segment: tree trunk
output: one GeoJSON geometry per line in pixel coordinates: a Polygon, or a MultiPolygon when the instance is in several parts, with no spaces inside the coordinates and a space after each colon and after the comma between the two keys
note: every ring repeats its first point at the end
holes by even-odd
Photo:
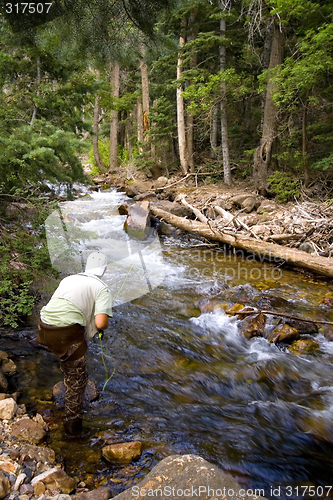
{"type": "Polygon", "coordinates": [[[210,156],[213,160],[217,158],[218,136],[218,110],[219,108],[217,104],[216,104],[213,109],[212,121],[211,132],[211,149],[210,156]]]}
{"type": "MultiPolygon", "coordinates": [[[[178,84],[177,89],[177,118],[178,138],[179,154],[180,158],[181,170],[185,176],[188,172],[189,168],[188,161],[188,154],[186,140],[185,122],[184,103],[182,93],[182,88],[180,84],[178,84]]],[[[181,79],[182,73],[182,69],[183,59],[181,51],[185,43],[185,36],[186,20],[183,18],[181,22],[180,39],[179,46],[180,44],[180,49],[177,66],[177,80],[181,79]]]]}
{"type": "Polygon", "coordinates": [[[170,213],[158,208],[151,203],[150,210],[153,215],[176,227],[211,240],[221,242],[229,245],[248,253],[243,256],[249,258],[249,254],[256,258],[269,261],[281,265],[281,261],[289,265],[307,270],[325,276],[333,278],[333,267],[330,259],[324,257],[316,256],[307,253],[293,248],[289,248],[250,237],[239,235],[232,235],[217,231],[213,231],[208,224],[204,224],[201,222],[189,220],[185,218],[176,216],[170,213]]]}
{"type": "Polygon", "coordinates": [[[309,169],[307,151],[307,111],[306,100],[303,106],[302,127],[302,156],[304,172],[304,183],[305,187],[309,187],[309,169]]]}
{"type": "MultiPolygon", "coordinates": [[[[220,105],[221,115],[221,141],[222,155],[224,175],[224,181],[226,185],[231,186],[231,173],[229,153],[228,134],[227,112],[226,91],[226,85],[223,81],[221,84],[221,101],[220,105]]],[[[220,69],[223,72],[226,68],[226,48],[224,45],[220,45],[219,49],[220,69]]],[[[226,24],[225,19],[220,19],[220,35],[223,40],[226,36],[226,24]]],[[[225,10],[224,0],[221,0],[221,11],[225,10]]]]}
{"type": "MultiPolygon", "coordinates": [[[[116,108],[111,110],[110,119],[111,117],[110,128],[110,157],[109,172],[116,171],[118,167],[118,113],[117,106],[114,107],[116,108]]],[[[120,79],[120,68],[118,63],[116,63],[112,66],[111,71],[112,97],[116,99],[120,98],[119,97],[120,79]]]]}
{"type": "MultiPolygon", "coordinates": [[[[140,62],[141,81],[142,85],[142,105],[143,119],[144,139],[146,152],[150,151],[149,150],[149,132],[150,128],[149,115],[149,88],[148,69],[146,64],[142,59],[140,62]]],[[[144,49],[142,46],[142,52],[144,56],[144,49]]]]}
{"type": "MultiPolygon", "coordinates": [[[[40,85],[41,81],[41,74],[40,61],[40,57],[37,57],[36,63],[37,65],[37,77],[36,82],[38,86],[40,85]]],[[[35,103],[30,123],[30,126],[32,126],[37,114],[38,109],[36,105],[35,103]]],[[[37,89],[37,96],[39,93],[39,89],[37,89]]]]}
{"type": "MultiPolygon", "coordinates": [[[[99,96],[97,96],[96,95],[94,104],[93,123],[93,135],[92,139],[93,149],[93,155],[97,166],[100,172],[104,172],[104,167],[101,160],[99,152],[98,144],[99,124],[100,107],[99,106],[99,96]]],[[[97,81],[99,81],[100,77],[99,71],[97,71],[97,81]]]]}
{"type": "Polygon", "coordinates": [[[139,152],[143,152],[142,143],[143,145],[144,139],[144,127],[143,120],[142,105],[142,101],[140,96],[138,96],[137,101],[137,139],[139,143],[139,152]]]}
{"type": "MultiPolygon", "coordinates": [[[[267,184],[268,172],[272,162],[272,154],[273,148],[277,135],[277,109],[273,101],[274,83],[270,77],[267,87],[265,104],[262,136],[259,147],[257,149],[254,156],[254,171],[253,171],[255,187],[261,195],[267,195],[267,184]]],[[[283,63],[283,36],[278,25],[275,22],[271,49],[269,69],[272,69],[283,63]]]]}
{"type": "MultiPolygon", "coordinates": [[[[188,155],[188,163],[190,171],[194,173],[194,120],[193,113],[187,109],[186,116],[186,139],[188,155]]],[[[189,20],[190,34],[187,38],[188,41],[192,41],[196,39],[198,30],[197,26],[194,23],[196,13],[198,9],[194,8],[191,13],[189,20]]],[[[192,49],[192,55],[190,64],[192,69],[197,67],[197,51],[192,49]]],[[[187,86],[191,85],[191,81],[187,82],[187,86]]]]}

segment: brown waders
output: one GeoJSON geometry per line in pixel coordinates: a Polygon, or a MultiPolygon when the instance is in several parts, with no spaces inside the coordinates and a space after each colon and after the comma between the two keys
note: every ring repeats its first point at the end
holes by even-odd
{"type": "Polygon", "coordinates": [[[82,428],[82,410],[85,390],[88,378],[86,370],[86,358],[87,344],[84,335],[84,328],[78,324],[62,327],[51,326],[43,323],[39,318],[37,342],[47,346],[58,357],[61,370],[64,376],[64,383],[66,388],[64,414],[63,420],[65,433],[69,436],[79,436],[82,428]]]}

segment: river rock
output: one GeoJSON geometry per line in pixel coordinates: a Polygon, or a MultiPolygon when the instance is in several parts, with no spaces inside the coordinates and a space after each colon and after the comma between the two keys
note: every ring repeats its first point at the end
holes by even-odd
{"type": "Polygon", "coordinates": [[[129,209],[127,218],[124,224],[124,228],[127,233],[130,237],[138,239],[142,241],[148,238],[150,231],[150,222],[149,201],[143,201],[133,204],[129,209]]]}
{"type": "Polygon", "coordinates": [[[135,441],[131,442],[127,442],[108,445],[102,448],[102,454],[105,459],[113,463],[122,464],[126,464],[130,463],[133,459],[138,457],[141,455],[141,451],[142,445],[140,441],[135,441]]]}
{"type": "MultiPolygon", "coordinates": [[[[54,385],[53,390],[53,398],[55,403],[59,408],[63,408],[64,406],[65,394],[66,390],[64,382],[61,381],[54,385]]],[[[99,393],[97,389],[94,381],[89,379],[85,391],[84,400],[84,404],[88,404],[95,400],[99,397],[99,393]]]]}
{"type": "Polygon", "coordinates": [[[125,186],[125,191],[127,196],[131,197],[131,198],[144,193],[152,189],[152,182],[146,181],[148,182],[143,182],[137,181],[139,182],[134,182],[125,186]]]}
{"type": "Polygon", "coordinates": [[[8,457],[0,455],[0,470],[9,474],[14,474],[16,475],[21,468],[19,464],[15,461],[8,457]]]}
{"type": "Polygon", "coordinates": [[[263,336],[264,334],[266,322],[266,316],[261,313],[259,315],[253,316],[247,318],[242,321],[239,327],[242,334],[247,338],[251,338],[255,336],[263,336]]]}
{"type": "Polygon", "coordinates": [[[47,489],[58,489],[67,494],[71,493],[76,487],[76,481],[72,478],[62,469],[58,467],[55,467],[44,472],[36,476],[32,479],[31,484],[34,488],[40,480],[44,484],[47,489]]]}
{"type": "Polygon", "coordinates": [[[6,393],[8,388],[8,383],[7,379],[5,375],[1,369],[0,367],[0,393],[6,393]]]}
{"type": "Polygon", "coordinates": [[[287,324],[277,326],[272,332],[271,331],[267,337],[267,340],[272,343],[278,343],[282,342],[286,343],[290,343],[300,338],[300,334],[298,330],[297,329],[292,327],[287,324]]]}
{"type": "Polygon", "coordinates": [[[27,441],[33,444],[37,444],[41,442],[45,438],[46,434],[45,429],[45,422],[43,423],[40,421],[34,421],[28,417],[24,417],[13,424],[11,434],[16,437],[20,440],[27,441]]]}
{"type": "Polygon", "coordinates": [[[4,420],[2,419],[10,420],[15,416],[17,409],[17,405],[16,401],[12,398],[8,398],[1,401],[0,402],[0,419],[4,420]]]}
{"type": "Polygon", "coordinates": [[[242,208],[245,212],[249,213],[254,210],[255,206],[259,206],[260,202],[258,204],[258,198],[255,196],[247,194],[241,194],[232,197],[228,200],[234,205],[236,205],[242,208]]]}
{"type": "Polygon", "coordinates": [[[299,320],[288,319],[285,323],[292,327],[297,329],[300,334],[314,334],[318,333],[319,329],[317,324],[315,323],[299,320]]]}
{"type": "Polygon", "coordinates": [[[70,497],[71,499],[72,500],[107,500],[109,499],[111,495],[110,490],[106,487],[99,487],[94,490],[86,492],[81,492],[74,495],[70,497]]]}
{"type": "Polygon", "coordinates": [[[235,479],[219,470],[216,466],[196,455],[173,455],[164,459],[152,469],[152,470],[141,482],[134,486],[113,497],[118,500],[131,500],[135,497],[154,497],[164,499],[173,498],[177,499],[186,498],[199,498],[202,500],[215,500],[219,499],[242,500],[254,500],[263,499],[264,490],[249,491],[239,485],[235,479]]]}
{"type": "Polygon", "coordinates": [[[0,471],[0,499],[4,498],[10,491],[10,484],[8,479],[2,471],[0,471]]]}
{"type": "Polygon", "coordinates": [[[291,343],[293,344],[289,347],[289,351],[293,354],[298,356],[303,355],[312,355],[316,353],[319,349],[319,343],[311,339],[301,339],[291,343]]]}
{"type": "Polygon", "coordinates": [[[30,459],[46,464],[53,464],[55,461],[55,452],[51,448],[32,445],[28,444],[24,444],[20,450],[21,457],[23,455],[30,457],[30,459]]]}
{"type": "Polygon", "coordinates": [[[4,374],[8,376],[11,376],[15,374],[17,370],[17,368],[15,364],[12,359],[6,359],[8,360],[4,360],[1,365],[1,369],[4,374]]]}
{"type": "Polygon", "coordinates": [[[29,495],[29,497],[34,494],[34,487],[30,484],[22,484],[20,487],[19,491],[20,495],[29,495]]]}

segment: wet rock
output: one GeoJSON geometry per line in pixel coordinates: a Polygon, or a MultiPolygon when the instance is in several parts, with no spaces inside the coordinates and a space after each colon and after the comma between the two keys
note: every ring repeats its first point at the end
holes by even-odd
{"type": "Polygon", "coordinates": [[[272,343],[278,343],[282,342],[286,343],[290,343],[300,338],[300,334],[297,329],[292,327],[287,324],[277,326],[267,337],[267,340],[272,343]]]}
{"type": "Polygon", "coordinates": [[[171,236],[174,234],[175,228],[171,225],[163,221],[160,221],[158,224],[157,229],[157,233],[160,235],[167,236],[171,236]]]}
{"type": "Polygon", "coordinates": [[[150,222],[149,201],[142,201],[144,202],[139,202],[134,205],[130,207],[127,218],[124,224],[124,228],[129,236],[143,241],[147,238],[150,232],[150,222]]]}
{"type": "Polygon", "coordinates": [[[293,354],[298,355],[296,356],[303,355],[312,355],[316,353],[319,349],[319,343],[311,339],[302,339],[294,342],[292,344],[289,348],[289,351],[293,354]]]}
{"type": "Polygon", "coordinates": [[[216,299],[201,299],[195,303],[194,306],[198,309],[199,309],[202,314],[209,313],[214,311],[218,309],[224,309],[224,308],[226,304],[220,300],[216,299]]]}
{"type": "MultiPolygon", "coordinates": [[[[53,390],[53,398],[56,405],[60,408],[64,408],[65,393],[66,389],[63,380],[54,385],[53,390]]],[[[89,379],[85,391],[84,400],[84,404],[88,404],[95,400],[99,397],[99,393],[96,387],[95,382],[89,379]]]]}
{"type": "Polygon", "coordinates": [[[230,307],[226,310],[226,314],[233,315],[238,312],[245,309],[243,304],[234,304],[234,305],[230,307]]]}
{"type": "Polygon", "coordinates": [[[28,495],[30,496],[34,494],[34,487],[30,484],[22,484],[19,489],[20,495],[28,495]]]}
{"type": "Polygon", "coordinates": [[[12,359],[8,359],[4,361],[3,361],[1,365],[1,369],[4,374],[8,376],[11,376],[15,374],[17,370],[17,368],[15,364],[12,359]]]}
{"type": "Polygon", "coordinates": [[[67,494],[71,493],[76,487],[76,482],[74,479],[67,475],[65,471],[60,468],[56,467],[46,471],[32,479],[31,484],[34,488],[40,481],[44,484],[47,489],[58,489],[67,494]]]}
{"type": "Polygon", "coordinates": [[[8,457],[2,456],[0,456],[0,470],[9,474],[14,474],[16,475],[21,468],[17,462],[13,460],[8,457]]]}
{"type": "Polygon", "coordinates": [[[264,336],[265,327],[266,323],[266,316],[261,313],[257,315],[249,317],[243,320],[240,325],[240,330],[243,335],[247,338],[251,338],[255,336],[264,336]]]}
{"type": "Polygon", "coordinates": [[[24,482],[27,476],[23,473],[20,473],[17,478],[14,485],[14,490],[17,491],[18,491],[20,487],[24,482]]]}
{"type": "Polygon", "coordinates": [[[21,447],[20,452],[21,456],[24,455],[28,456],[30,459],[46,464],[48,463],[52,465],[55,461],[55,452],[50,448],[42,447],[26,444],[21,447]]]}
{"type": "Polygon", "coordinates": [[[106,487],[99,487],[94,490],[86,492],[81,492],[71,497],[72,500],[107,500],[109,499],[111,495],[110,490],[106,487]]]}
{"type": "Polygon", "coordinates": [[[331,327],[329,328],[323,328],[322,332],[321,332],[328,341],[333,341],[333,328],[331,327]]]}
{"type": "Polygon", "coordinates": [[[313,334],[318,333],[319,329],[317,324],[315,323],[299,320],[288,319],[286,323],[287,324],[292,327],[297,329],[298,330],[300,334],[313,334]]]}
{"type": "Polygon", "coordinates": [[[320,301],[320,305],[324,305],[328,306],[333,307],[333,297],[326,297],[320,301]]]}
{"type": "Polygon", "coordinates": [[[8,354],[4,351],[0,350],[0,362],[5,359],[8,359],[8,354]]]}
{"type": "Polygon", "coordinates": [[[102,452],[103,457],[107,460],[113,463],[122,464],[127,464],[133,460],[141,455],[141,451],[142,445],[140,441],[132,441],[134,442],[121,443],[113,444],[103,447],[102,452]]]}
{"type": "Polygon", "coordinates": [[[8,389],[8,383],[7,379],[5,375],[0,368],[0,392],[2,393],[6,393],[8,389]]]}
{"type": "Polygon", "coordinates": [[[45,438],[46,434],[45,429],[45,423],[40,422],[32,420],[28,417],[25,417],[20,420],[14,423],[12,429],[11,434],[16,437],[20,440],[27,441],[33,444],[37,444],[41,442],[45,438]]]}
{"type": "MultiPolygon", "coordinates": [[[[132,500],[135,495],[139,497],[140,493],[148,497],[156,497],[164,499],[169,498],[167,492],[172,493],[178,490],[183,492],[182,497],[195,498],[199,498],[202,500],[228,498],[222,491],[229,492],[228,497],[233,500],[253,500],[264,499],[264,497],[255,496],[247,493],[235,479],[225,474],[215,466],[197,455],[173,455],[166,458],[153,468],[151,472],[139,483],[114,497],[118,500],[132,500]]],[[[175,494],[173,498],[182,498],[175,494]]]]}
{"type": "Polygon", "coordinates": [[[15,416],[17,409],[17,404],[13,398],[8,398],[1,401],[0,402],[0,419],[3,419],[10,420],[15,416]]]}
{"type": "Polygon", "coordinates": [[[0,471],[0,499],[4,498],[10,491],[10,484],[8,479],[2,471],[0,471]]]}
{"type": "Polygon", "coordinates": [[[34,490],[34,494],[37,496],[43,495],[46,490],[46,488],[43,482],[41,481],[39,481],[33,486],[34,490]]]}

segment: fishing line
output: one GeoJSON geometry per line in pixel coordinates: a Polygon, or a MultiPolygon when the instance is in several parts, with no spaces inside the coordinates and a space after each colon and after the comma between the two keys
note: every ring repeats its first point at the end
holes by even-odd
{"type": "MultiPolygon", "coordinates": [[[[106,379],[107,379],[103,386],[102,391],[103,392],[104,391],[106,386],[109,381],[113,376],[115,372],[116,366],[115,366],[111,375],[109,377],[109,373],[105,362],[105,354],[102,341],[102,336],[103,336],[102,332],[99,332],[99,341],[101,350],[101,354],[102,362],[104,367],[105,375],[106,379]]],[[[133,268],[135,261],[133,260],[132,264],[129,269],[113,301],[113,305],[114,304],[118,297],[129,275],[133,268]]]]}

